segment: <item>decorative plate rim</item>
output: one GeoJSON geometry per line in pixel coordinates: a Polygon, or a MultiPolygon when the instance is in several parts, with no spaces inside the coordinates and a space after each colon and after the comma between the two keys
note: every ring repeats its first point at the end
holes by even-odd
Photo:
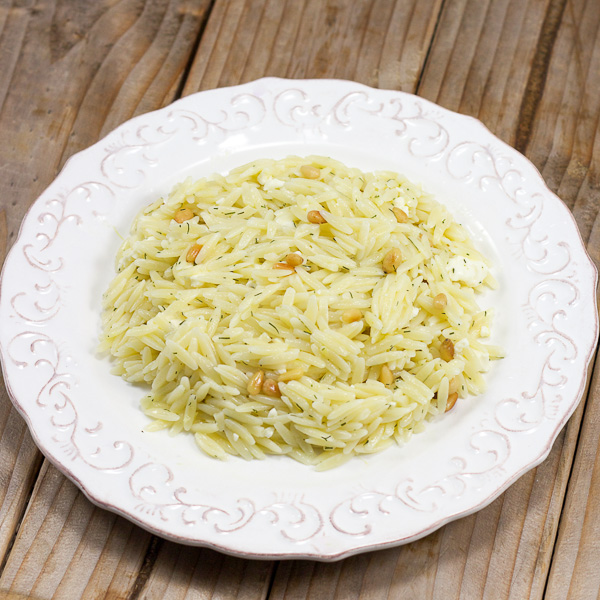
{"type": "MultiPolygon", "coordinates": [[[[374,89],[351,81],[263,78],[246,84],[202,92],[181,99],[168,106],[128,120],[92,146],[70,157],[54,181],[29,208],[0,274],[0,320],[7,325],[0,334],[0,352],[6,389],[15,407],[25,419],[35,441],[46,457],[97,505],[117,513],[156,534],[178,542],[203,546],[246,558],[338,560],[357,553],[389,547],[419,539],[455,519],[480,510],[547,457],[555,440],[582,398],[598,336],[596,296],[597,271],[586,250],[572,213],[545,183],[536,167],[525,157],[493,135],[479,120],[444,109],[425,99],[402,92],[374,89]],[[305,496],[315,503],[311,490],[288,502],[276,496],[262,506],[245,507],[243,497],[224,509],[225,504],[185,503],[179,488],[171,494],[170,503],[153,503],[144,495],[150,487],[158,497],[177,477],[177,470],[161,480],[160,465],[155,462],[138,490],[132,482],[150,463],[139,459],[133,472],[127,470],[135,455],[155,459],[148,448],[131,445],[130,463],[89,469],[96,454],[82,452],[75,442],[60,438],[79,419],[78,408],[66,394],[56,401],[58,387],[77,393],[64,375],[85,374],[85,366],[65,367],[62,363],[70,336],[51,340],[52,328],[60,327],[64,307],[43,305],[55,287],[72,297],[51,277],[35,282],[36,303],[22,310],[24,278],[14,276],[20,264],[47,274],[51,271],[25,249],[38,243],[44,251],[78,236],[58,231],[75,220],[91,228],[99,240],[107,235],[95,231],[107,222],[100,209],[108,205],[107,214],[114,214],[117,190],[132,204],[158,184],[144,185],[154,164],[168,163],[166,156],[152,154],[152,149],[177,141],[191,148],[216,149],[216,160],[227,161],[241,155],[271,148],[255,141],[259,133],[278,151],[290,146],[334,148],[349,140],[370,138],[369,127],[374,129],[406,159],[422,165],[425,172],[447,173],[449,180],[466,166],[483,174],[477,183],[470,172],[456,176],[457,186],[468,190],[490,185],[484,192],[494,198],[497,193],[532,212],[509,214],[518,224],[506,228],[518,232],[530,228],[520,245],[529,266],[549,265],[553,256],[526,256],[531,242],[536,252],[548,243],[567,250],[568,262],[551,264],[566,290],[546,276],[532,277],[541,294],[527,306],[538,311],[528,324],[550,337],[551,351],[545,361],[553,377],[559,364],[575,363],[573,380],[546,382],[543,365],[537,392],[522,391],[520,398],[500,398],[486,417],[503,426],[474,431],[470,443],[483,444],[465,452],[465,460],[485,460],[504,452],[499,471],[505,476],[490,485],[489,476],[498,469],[443,471],[438,479],[419,491],[412,488],[410,477],[392,486],[362,490],[348,485],[336,506],[301,508],[305,496]],[[511,465],[511,442],[526,429],[536,441],[536,450],[519,466],[511,465]],[[571,323],[579,311],[593,317],[594,326],[576,341],[554,323],[560,317],[571,323]],[[99,490],[94,476],[116,474],[120,486],[125,476],[134,501],[99,490]],[[394,533],[380,532],[382,522],[407,513],[419,518],[424,511],[432,514],[414,529],[396,529],[394,533]],[[561,224],[561,230],[541,241],[535,228],[541,218],[561,224]],[[568,298],[568,286],[577,294],[546,320],[548,296],[568,298]],[[177,510],[190,527],[213,520],[210,534],[172,525],[177,510]],[[68,213],[69,195],[60,197],[59,187],[68,182],[82,212],[68,213]],[[221,523],[215,512],[239,516],[238,527],[221,523]],[[54,439],[41,421],[44,411],[52,412],[54,439]],[[474,138],[460,138],[456,126],[476,129],[474,138]],[[437,510],[436,494],[446,495],[450,509],[437,510]],[[536,393],[552,387],[558,397],[536,399],[536,393]],[[31,387],[42,383],[35,405],[30,404],[31,387]],[[307,524],[315,530],[309,536],[293,538],[307,524]],[[47,368],[55,369],[49,382],[36,373],[47,368]],[[268,539],[256,548],[253,538],[258,530],[268,539]],[[47,223],[53,219],[57,225],[52,240],[47,232],[47,223]],[[83,167],[82,181],[73,175],[76,163],[83,167]],[[32,364],[23,358],[28,340],[32,364]],[[495,438],[496,434],[506,438],[505,448],[495,438]],[[19,373],[32,372],[25,384],[19,373]],[[230,141],[238,135],[242,150],[230,141]],[[468,493],[469,502],[453,501],[468,493]],[[66,443],[72,455],[60,454],[66,443]],[[62,201],[62,214],[52,212],[62,201]],[[558,393],[566,388],[566,400],[558,393]]],[[[98,430],[88,427],[88,437],[103,438],[102,422],[98,430]]],[[[360,472],[366,485],[372,485],[367,467],[360,472]]],[[[123,445],[115,439],[113,453],[122,455],[123,445]]],[[[480,418],[470,412],[463,415],[466,421],[480,418]]],[[[99,454],[107,448],[98,442],[99,454]]],[[[66,263],[80,260],[70,255],[66,263]]]]}

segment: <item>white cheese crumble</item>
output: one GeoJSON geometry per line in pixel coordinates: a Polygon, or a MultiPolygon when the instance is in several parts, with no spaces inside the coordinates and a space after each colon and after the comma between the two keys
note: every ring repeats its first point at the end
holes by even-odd
{"type": "Polygon", "coordinates": [[[263,173],[261,173],[258,178],[259,183],[262,185],[265,191],[271,191],[274,189],[278,189],[285,185],[285,181],[269,176],[265,177],[263,173]]]}
{"type": "Polygon", "coordinates": [[[465,349],[469,347],[469,342],[467,338],[463,338],[454,345],[454,351],[458,353],[462,353],[465,349]]]}
{"type": "Polygon", "coordinates": [[[397,197],[394,201],[394,208],[398,208],[407,214],[408,217],[410,207],[415,207],[417,202],[409,199],[408,201],[402,197],[397,197]]]}
{"type": "Polygon", "coordinates": [[[448,260],[446,268],[449,276],[452,281],[461,281],[472,287],[482,283],[488,273],[488,266],[482,261],[469,259],[462,257],[453,257],[448,260]]]}

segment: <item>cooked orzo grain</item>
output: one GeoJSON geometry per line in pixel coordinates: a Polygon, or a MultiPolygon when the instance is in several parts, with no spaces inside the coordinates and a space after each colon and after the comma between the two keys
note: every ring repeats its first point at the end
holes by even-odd
{"type": "Polygon", "coordinates": [[[117,255],[117,275],[104,296],[102,348],[114,357],[114,371],[128,381],[150,386],[140,405],[151,421],[146,430],[169,429],[171,433],[190,432],[203,452],[222,459],[231,453],[249,459],[279,453],[322,469],[338,466],[354,455],[380,451],[395,441],[401,443],[422,429],[426,420],[445,411],[457,398],[480,394],[485,387],[483,374],[502,351],[480,340],[489,336],[492,312],[478,308],[476,293],[495,285],[486,259],[475,249],[466,232],[443,207],[419,187],[393,172],[364,173],[323,156],[254,161],[227,174],[179,184],[166,199],[161,199],[142,211],[117,255]]]}

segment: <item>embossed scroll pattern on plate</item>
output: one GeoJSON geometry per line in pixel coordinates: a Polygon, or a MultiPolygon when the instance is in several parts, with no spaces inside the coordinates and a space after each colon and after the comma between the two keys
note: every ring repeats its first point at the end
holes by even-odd
{"type": "Polygon", "coordinates": [[[582,389],[596,330],[583,336],[576,327],[584,315],[596,314],[590,289],[595,276],[567,209],[550,193],[531,164],[472,119],[451,113],[413,95],[367,88],[350,82],[262,80],[244,86],[193,95],[157,112],[133,119],[72,161],[33,207],[7,263],[18,265],[18,279],[8,268],[3,283],[2,317],[13,324],[9,339],[1,339],[7,383],[17,406],[26,417],[41,448],[95,500],[168,537],[212,545],[252,557],[252,540],[257,532],[270,530],[272,548],[260,553],[274,556],[302,555],[326,559],[369,548],[412,539],[454,517],[485,505],[514,478],[547,454],[558,431],[574,409],[582,389]],[[378,132],[398,151],[442,169],[444,178],[484,194],[490,190],[502,196],[510,216],[492,232],[522,264],[524,275],[515,290],[527,328],[528,347],[537,349],[530,368],[535,369],[535,385],[500,397],[483,411],[477,426],[466,434],[464,443],[444,460],[440,470],[386,478],[376,485],[348,486],[342,495],[253,493],[237,498],[206,499],[203,491],[183,481],[178,470],[129,440],[115,438],[109,423],[72,398],[74,389],[85,385],[60,317],[82,299],[76,290],[78,283],[71,238],[80,246],[95,223],[118,210],[123,194],[133,199],[137,191],[159,180],[166,158],[191,144],[203,152],[222,152],[222,144],[235,135],[247,136],[248,147],[264,133],[300,147],[307,136],[325,144],[344,134],[354,136],[358,143],[378,132]],[[106,501],[89,482],[107,472],[125,482],[118,500],[106,501]],[[538,443],[537,454],[525,464],[519,463],[518,448],[526,433],[538,443]],[[403,526],[410,512],[428,515],[416,531],[403,526]],[[16,388],[17,380],[25,376],[34,401],[28,402],[16,388]],[[548,222],[560,216],[568,225],[549,236],[548,222]],[[323,545],[326,536],[336,540],[330,548],[323,545]],[[457,134],[457,123],[472,137],[457,134]]]}

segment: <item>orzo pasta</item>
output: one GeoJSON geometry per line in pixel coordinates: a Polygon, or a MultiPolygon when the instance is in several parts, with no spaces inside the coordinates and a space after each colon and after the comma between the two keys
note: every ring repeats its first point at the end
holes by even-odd
{"type": "Polygon", "coordinates": [[[117,257],[117,275],[105,294],[101,348],[114,356],[114,371],[128,381],[150,386],[140,405],[151,421],[146,430],[169,429],[171,433],[190,432],[203,452],[222,459],[231,453],[249,459],[279,453],[324,470],[343,463],[353,455],[378,452],[395,441],[401,443],[422,429],[426,420],[447,410],[460,398],[481,393],[485,389],[484,374],[501,349],[481,341],[490,335],[492,311],[479,309],[476,294],[495,285],[486,259],[475,249],[464,228],[455,222],[445,208],[419,187],[393,172],[364,173],[323,156],[254,161],[227,174],[178,184],[167,198],[158,200],[139,214],[117,257]]]}

